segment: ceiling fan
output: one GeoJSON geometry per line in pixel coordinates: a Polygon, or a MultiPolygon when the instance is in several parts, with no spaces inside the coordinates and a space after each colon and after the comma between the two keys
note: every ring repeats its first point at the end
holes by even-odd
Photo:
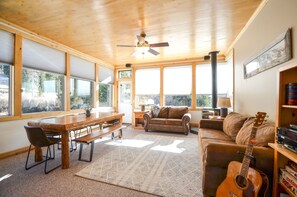
{"type": "Polygon", "coordinates": [[[159,43],[149,44],[148,41],[145,40],[146,35],[143,31],[140,35],[137,35],[137,37],[138,41],[136,45],[117,45],[117,47],[137,47],[137,50],[131,55],[134,56],[135,56],[140,53],[143,54],[147,51],[148,52],[156,56],[161,53],[151,48],[158,47],[168,47],[169,45],[169,43],[167,42],[163,42],[159,43]]]}

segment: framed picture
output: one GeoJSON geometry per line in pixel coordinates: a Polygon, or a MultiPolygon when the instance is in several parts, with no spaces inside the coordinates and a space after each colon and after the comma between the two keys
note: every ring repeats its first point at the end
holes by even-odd
{"type": "Polygon", "coordinates": [[[268,69],[283,63],[291,59],[292,59],[292,50],[291,33],[291,29],[289,29],[281,35],[274,41],[271,43],[259,53],[254,56],[248,61],[244,64],[244,78],[246,79],[268,69]]]}

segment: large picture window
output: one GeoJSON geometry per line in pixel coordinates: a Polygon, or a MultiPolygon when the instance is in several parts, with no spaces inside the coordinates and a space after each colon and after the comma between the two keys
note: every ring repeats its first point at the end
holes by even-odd
{"type": "Polygon", "coordinates": [[[180,66],[176,67],[168,67],[164,68],[164,85],[165,105],[168,106],[186,106],[190,107],[191,106],[192,96],[192,70],[191,66],[180,66]]]}
{"type": "Polygon", "coordinates": [[[7,116],[11,114],[10,111],[11,107],[10,100],[11,90],[10,86],[11,76],[11,66],[6,64],[1,64],[0,62],[0,116],[7,116]]]}
{"type": "Polygon", "coordinates": [[[112,94],[113,90],[112,89],[113,85],[111,84],[109,84],[99,83],[99,107],[112,107],[112,94]]]}
{"type": "Polygon", "coordinates": [[[77,78],[71,78],[70,81],[70,108],[73,109],[85,109],[90,107],[93,106],[93,85],[91,81],[79,79],[77,78]]]}
{"type": "Polygon", "coordinates": [[[22,113],[29,113],[49,111],[64,111],[63,101],[64,95],[63,96],[64,79],[63,75],[31,69],[23,67],[22,84],[22,113]]]}
{"type": "Polygon", "coordinates": [[[160,69],[158,68],[154,68],[150,69],[137,69],[135,75],[136,75],[135,82],[135,107],[139,107],[139,105],[145,105],[160,104],[160,69]]]}

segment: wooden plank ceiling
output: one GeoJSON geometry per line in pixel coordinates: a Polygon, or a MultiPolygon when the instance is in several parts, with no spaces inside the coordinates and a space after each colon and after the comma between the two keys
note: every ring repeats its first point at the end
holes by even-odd
{"type": "Polygon", "coordinates": [[[209,51],[220,50],[220,54],[224,54],[233,41],[243,28],[261,2],[260,0],[150,0],[40,0],[0,0],[0,17],[6,20],[38,34],[56,41],[109,63],[115,65],[123,65],[127,63],[133,64],[195,58],[207,55],[209,51]],[[136,35],[139,35],[143,30],[147,35],[145,39],[150,43],[165,42],[169,42],[169,47],[153,48],[160,53],[157,57],[147,53],[139,57],[130,56],[136,48],[121,48],[116,46],[120,44],[136,45],[137,41],[136,35]]]}

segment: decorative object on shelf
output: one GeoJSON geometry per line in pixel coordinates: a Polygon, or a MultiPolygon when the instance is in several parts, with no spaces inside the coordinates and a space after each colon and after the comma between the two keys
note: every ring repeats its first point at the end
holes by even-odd
{"type": "Polygon", "coordinates": [[[145,111],[145,104],[140,104],[142,105],[138,105],[141,107],[141,111],[145,111]]]}
{"type": "Polygon", "coordinates": [[[222,117],[226,117],[228,113],[228,108],[232,106],[231,105],[230,98],[224,97],[219,97],[217,103],[217,107],[218,107],[222,108],[220,110],[220,116],[222,117]]]}
{"type": "Polygon", "coordinates": [[[84,110],[86,111],[86,115],[87,117],[91,116],[91,110],[93,110],[89,107],[88,107],[84,110]]]}
{"type": "Polygon", "coordinates": [[[290,83],[286,84],[286,104],[289,105],[297,105],[297,83],[290,83]]]}
{"type": "Polygon", "coordinates": [[[244,64],[244,78],[246,79],[268,69],[283,63],[291,59],[292,59],[292,48],[291,33],[291,29],[288,29],[287,31],[282,34],[275,40],[248,61],[244,64]]]}

